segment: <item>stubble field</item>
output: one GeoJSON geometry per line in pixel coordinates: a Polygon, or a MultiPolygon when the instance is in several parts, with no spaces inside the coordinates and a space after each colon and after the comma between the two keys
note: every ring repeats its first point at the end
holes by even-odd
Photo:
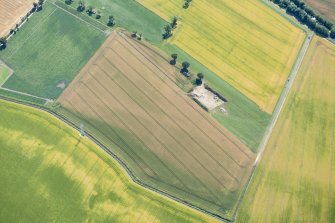
{"type": "Polygon", "coordinates": [[[22,16],[24,16],[32,9],[34,0],[0,0],[0,37],[4,36],[8,34],[11,28],[15,27],[15,26],[20,20],[22,16]]]}
{"type": "Polygon", "coordinates": [[[311,0],[305,0],[306,3],[314,8],[314,9],[334,22],[335,22],[335,0],[317,0],[319,1],[311,0]]]}
{"type": "Polygon", "coordinates": [[[95,145],[86,138],[80,137],[78,132],[51,116],[38,110],[6,102],[0,100],[0,171],[0,203],[0,222],[111,222],[120,223],[133,222],[154,223],[163,222],[193,223],[218,222],[211,218],[151,192],[131,182],[119,165],[95,145]]]}
{"type": "Polygon", "coordinates": [[[239,215],[238,222],[245,223],[251,222],[264,223],[270,222],[274,223],[291,222],[335,222],[335,216],[335,116],[334,112],[335,104],[335,46],[326,40],[316,37],[312,42],[284,109],[271,138],[243,204],[239,215]]]}
{"type": "Polygon", "coordinates": [[[169,22],[176,15],[179,19],[179,25],[168,43],[175,45],[186,52],[252,100],[264,111],[271,114],[281,92],[286,79],[295,61],[305,36],[304,32],[299,29],[259,1],[224,1],[220,0],[212,1],[201,0],[192,2],[188,9],[182,9],[184,0],[174,0],[170,1],[160,0],[141,0],[139,2],[169,22]]]}
{"type": "Polygon", "coordinates": [[[71,117],[84,125],[112,149],[116,149],[117,155],[125,160],[138,177],[147,183],[189,202],[219,215],[224,216],[235,207],[241,189],[248,177],[255,155],[179,89],[173,82],[176,70],[164,60],[162,61],[147,48],[122,34],[114,33],[82,71],[68,89],[64,91],[59,100],[65,109],[63,114],[71,117]]]}

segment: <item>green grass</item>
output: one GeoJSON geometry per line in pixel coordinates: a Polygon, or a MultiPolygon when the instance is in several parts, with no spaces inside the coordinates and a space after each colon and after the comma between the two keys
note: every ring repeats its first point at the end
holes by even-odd
{"type": "MultiPolygon", "coordinates": [[[[116,18],[117,25],[125,28],[130,32],[135,30],[144,34],[144,38],[157,46],[169,55],[173,53],[178,53],[179,57],[178,61],[190,61],[193,72],[204,72],[206,76],[206,82],[227,98],[230,102],[227,104],[228,116],[218,113],[213,114],[213,117],[222,124],[254,152],[256,152],[260,141],[264,133],[270,119],[270,115],[262,110],[253,102],[237,90],[193,58],[189,55],[174,45],[166,44],[162,42],[162,28],[167,22],[144,7],[135,1],[129,0],[116,0],[112,1],[100,0],[96,1],[90,0],[86,2],[86,6],[92,5],[98,10],[102,11],[103,17],[98,21],[105,22],[110,14],[116,18]]],[[[71,13],[77,6],[79,1],[74,1],[71,6],[72,8],[71,13]]],[[[84,11],[82,17],[90,18],[84,11]]],[[[57,4],[64,2],[62,0],[58,0],[57,4]]],[[[94,15],[91,18],[92,21],[96,20],[94,15]]],[[[185,87],[178,85],[182,88],[185,87]]]]}
{"type": "Polygon", "coordinates": [[[142,188],[131,182],[119,165],[95,145],[86,138],[79,137],[79,133],[53,117],[43,112],[19,105],[0,101],[0,185],[0,222],[114,222],[157,222],[200,223],[216,221],[204,215],[142,188]]]}
{"type": "Polygon", "coordinates": [[[178,54],[179,61],[190,61],[192,72],[197,73],[202,71],[205,75],[205,82],[209,84],[214,89],[226,98],[229,101],[225,105],[228,115],[218,111],[211,114],[213,117],[230,131],[242,142],[250,148],[253,152],[257,152],[259,144],[264,134],[271,117],[269,114],[263,111],[253,102],[226,82],[189,55],[174,45],[166,44],[161,46],[161,48],[170,54],[174,53],[178,54]]]}
{"type": "MultiPolygon", "coordinates": [[[[143,34],[145,39],[151,42],[156,44],[162,42],[162,36],[164,25],[166,25],[166,22],[156,15],[135,1],[133,0],[85,0],[86,8],[91,6],[100,11],[102,16],[98,21],[104,24],[107,24],[108,18],[110,15],[114,16],[116,23],[116,27],[122,27],[128,30],[129,32],[136,31],[143,34]]],[[[78,6],[78,0],[73,0],[75,1],[70,5],[75,10],[78,6]]],[[[91,15],[91,20],[96,20],[95,15],[91,15]]],[[[64,0],[57,0],[61,2],[64,2],[64,0]]],[[[86,12],[82,12],[82,14],[87,14],[86,12]]]]}
{"type": "Polygon", "coordinates": [[[0,62],[0,86],[5,82],[11,73],[10,69],[9,69],[4,65],[0,62]]]}
{"type": "Polygon", "coordinates": [[[51,98],[56,98],[62,92],[62,88],[57,87],[57,84],[63,80],[67,86],[106,38],[105,34],[97,30],[62,10],[46,2],[42,11],[35,14],[12,39],[11,38],[6,49],[0,53],[0,58],[9,66],[14,70],[14,73],[5,84],[4,87],[42,97],[51,98]]]}
{"type": "Polygon", "coordinates": [[[19,94],[15,92],[11,92],[3,89],[0,89],[0,96],[2,96],[6,98],[12,99],[20,101],[27,102],[39,105],[43,105],[47,102],[46,101],[42,99],[36,98],[26,95],[19,94]]]}

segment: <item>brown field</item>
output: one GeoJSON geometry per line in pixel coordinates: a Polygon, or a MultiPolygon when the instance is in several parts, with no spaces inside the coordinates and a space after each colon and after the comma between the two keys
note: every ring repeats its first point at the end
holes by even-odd
{"type": "Polygon", "coordinates": [[[305,0],[306,3],[312,7],[321,14],[325,16],[329,19],[335,22],[335,0],[305,0]]]}
{"type": "Polygon", "coordinates": [[[35,0],[0,0],[0,36],[3,36],[7,34],[11,28],[13,28],[17,22],[19,22],[21,17],[25,15],[32,7],[33,2],[35,2],[35,0]]]}
{"type": "Polygon", "coordinates": [[[221,216],[230,216],[230,211],[234,209],[242,187],[248,178],[255,157],[253,153],[208,114],[204,111],[183,92],[175,84],[176,71],[165,59],[146,46],[121,34],[114,33],[106,42],[61,96],[59,100],[63,107],[63,114],[68,115],[78,123],[83,123],[86,129],[95,135],[106,144],[126,162],[139,178],[149,184],[221,216]]]}

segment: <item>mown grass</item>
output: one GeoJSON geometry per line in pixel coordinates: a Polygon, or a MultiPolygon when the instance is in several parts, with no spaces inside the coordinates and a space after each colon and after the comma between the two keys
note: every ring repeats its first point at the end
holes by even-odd
{"type": "Polygon", "coordinates": [[[118,164],[87,139],[80,137],[78,132],[70,128],[60,121],[45,113],[34,109],[6,102],[0,100],[0,169],[1,186],[0,197],[0,222],[7,222],[138,222],[188,222],[217,222],[210,218],[142,188],[132,183],[118,164]]]}
{"type": "MultiPolygon", "coordinates": [[[[101,18],[97,20],[95,15],[90,16],[91,20],[95,20],[100,22],[106,25],[108,21],[108,16],[114,16],[116,24],[115,27],[121,27],[126,28],[129,32],[136,31],[144,35],[142,36],[149,41],[156,44],[162,41],[162,34],[165,23],[160,17],[156,15],[144,7],[136,1],[132,0],[88,0],[84,3],[86,3],[86,8],[92,6],[95,11],[100,11],[101,15],[101,18]]],[[[74,0],[72,4],[70,5],[72,9],[77,9],[80,0],[74,0]]],[[[86,14],[88,18],[89,17],[86,12],[82,12],[82,14],[86,14]]],[[[65,0],[57,0],[63,2],[65,0]]]]}
{"type": "Polygon", "coordinates": [[[252,222],[258,223],[267,222],[277,223],[288,222],[335,222],[335,134],[334,130],[335,120],[334,112],[335,102],[335,48],[330,42],[316,37],[312,42],[294,85],[291,93],[280,117],[252,183],[243,203],[237,222],[245,223],[252,222]]]}
{"type": "MultiPolygon", "coordinates": [[[[222,124],[234,134],[253,151],[256,152],[260,141],[264,133],[270,118],[270,115],[260,109],[259,106],[249,99],[210,70],[188,54],[174,45],[168,44],[163,44],[162,39],[163,28],[166,23],[163,19],[157,16],[137,2],[129,0],[124,0],[110,1],[101,0],[97,1],[90,1],[86,2],[86,6],[93,6],[97,10],[102,11],[102,18],[98,20],[95,19],[95,14],[90,17],[85,12],[79,13],[84,17],[93,21],[95,20],[104,24],[109,15],[113,15],[116,20],[116,26],[123,27],[130,31],[137,31],[144,34],[144,38],[157,46],[163,50],[169,55],[177,52],[179,56],[178,61],[190,61],[193,72],[204,72],[206,76],[206,82],[227,98],[229,102],[226,107],[229,114],[228,116],[218,113],[213,114],[213,117],[222,124]]],[[[69,7],[71,7],[71,13],[77,6],[79,1],[74,1],[69,7]]],[[[58,0],[56,3],[64,4],[62,0],[58,0]]],[[[179,85],[182,89],[184,87],[179,85]]]]}
{"type": "Polygon", "coordinates": [[[69,84],[74,77],[102,43],[106,39],[106,35],[62,10],[57,8],[51,4],[46,3],[41,11],[35,14],[9,42],[6,50],[0,52],[0,58],[9,66],[14,70],[14,73],[5,84],[4,87],[42,97],[54,99],[64,90],[56,85],[63,81],[65,85],[69,84]]]}
{"type": "Polygon", "coordinates": [[[214,118],[236,136],[242,142],[250,148],[255,153],[257,152],[259,144],[264,134],[271,117],[269,114],[261,110],[257,104],[252,101],[236,89],[199,62],[190,55],[173,45],[168,44],[160,46],[162,49],[170,54],[174,53],[178,53],[178,61],[190,61],[192,72],[197,73],[202,71],[205,75],[205,82],[209,84],[214,89],[226,98],[229,101],[224,106],[227,111],[227,115],[219,111],[213,112],[211,114],[214,118]]]}
{"type": "Polygon", "coordinates": [[[271,114],[275,106],[286,79],[295,61],[305,36],[304,32],[296,27],[259,1],[208,1],[202,0],[192,2],[190,7],[186,10],[182,8],[184,1],[180,0],[165,1],[161,0],[140,0],[141,3],[169,22],[173,16],[179,17],[179,25],[167,43],[175,45],[186,52],[252,100],[264,111],[271,114]]]}
{"type": "Polygon", "coordinates": [[[11,73],[10,69],[8,69],[5,65],[1,63],[1,60],[0,63],[0,86],[5,82],[11,73]]]}

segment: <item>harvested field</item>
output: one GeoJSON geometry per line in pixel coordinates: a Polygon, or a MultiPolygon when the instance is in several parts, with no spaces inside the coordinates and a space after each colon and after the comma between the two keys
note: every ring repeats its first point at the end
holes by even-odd
{"type": "Polygon", "coordinates": [[[271,114],[276,104],[283,87],[297,56],[305,36],[304,32],[293,25],[260,1],[251,0],[241,1],[228,1],[218,0],[214,1],[202,0],[193,1],[187,10],[182,8],[184,0],[140,0],[139,2],[166,20],[170,22],[173,16],[178,16],[179,24],[172,37],[168,39],[167,44],[175,45],[186,52],[245,95],[253,101],[264,111],[271,114]]]}
{"type": "Polygon", "coordinates": [[[0,37],[4,36],[8,34],[11,28],[15,27],[15,25],[22,19],[20,18],[24,16],[32,9],[33,3],[37,1],[35,0],[0,0],[0,37]]]}
{"type": "Polygon", "coordinates": [[[334,22],[335,22],[335,0],[305,0],[306,3],[317,11],[324,16],[334,22]]]}
{"type": "Polygon", "coordinates": [[[0,189],[0,222],[10,223],[15,222],[27,223],[36,222],[54,222],[71,223],[94,222],[125,223],[133,222],[140,223],[169,223],[173,222],[184,223],[213,223],[218,221],[147,190],[133,183],[128,177],[120,166],[99,148],[85,137],[80,137],[78,132],[46,113],[38,110],[0,100],[0,189]]]}
{"type": "Polygon", "coordinates": [[[113,33],[110,37],[61,96],[59,100],[63,107],[62,113],[79,124],[83,123],[88,130],[106,144],[125,161],[140,179],[145,182],[191,203],[221,216],[230,217],[230,211],[234,210],[239,194],[249,175],[255,157],[252,152],[203,110],[175,85],[175,69],[151,50],[140,43],[122,34],[113,33]]]}
{"type": "Polygon", "coordinates": [[[335,105],[335,46],[326,40],[316,37],[312,41],[282,114],[279,119],[254,178],[243,204],[237,222],[246,223],[256,223],[309,222],[335,222],[335,115],[334,111],[335,105]]]}

